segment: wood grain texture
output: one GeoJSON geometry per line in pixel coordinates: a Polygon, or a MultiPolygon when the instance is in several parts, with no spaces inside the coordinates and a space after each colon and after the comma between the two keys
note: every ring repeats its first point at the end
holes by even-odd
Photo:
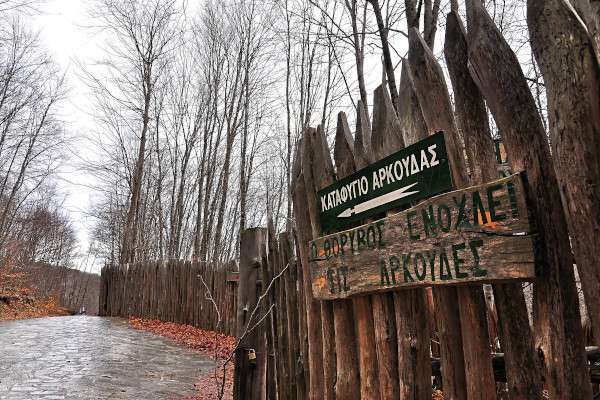
{"type": "MultiPolygon", "coordinates": [[[[512,174],[501,142],[492,140],[483,96],[468,72],[468,49],[465,29],[457,13],[452,11],[447,18],[444,52],[455,95],[456,109],[461,125],[472,178],[475,183],[483,183],[512,174]]],[[[493,284],[495,305],[498,312],[495,319],[492,309],[493,303],[490,308],[489,321],[498,323],[501,345],[506,353],[506,375],[508,379],[508,388],[511,399],[527,399],[540,398],[541,390],[537,363],[531,330],[529,325],[522,287],[519,283],[493,284]]],[[[487,373],[477,373],[472,380],[476,386],[494,388],[490,372],[491,364],[482,366],[487,369],[487,373]]],[[[480,348],[474,351],[487,351],[490,346],[482,341],[480,348]]],[[[475,320],[485,323],[485,314],[474,315],[475,320]]],[[[486,392],[487,397],[495,398],[495,390],[486,392]]],[[[491,336],[495,337],[494,330],[489,330],[491,336]]],[[[465,334],[471,335],[463,329],[463,342],[465,334]]]]}
{"type": "MultiPolygon", "coordinates": [[[[356,339],[353,338],[351,342],[357,341],[360,384],[360,399],[371,399],[375,400],[381,398],[378,374],[374,323],[372,303],[370,297],[360,297],[354,301],[350,308],[354,308],[354,317],[356,325],[356,339]]],[[[346,116],[343,112],[339,112],[334,151],[334,160],[336,165],[338,178],[342,178],[354,172],[359,164],[361,168],[372,161],[372,156],[370,152],[370,143],[367,149],[363,144],[363,138],[370,141],[370,124],[366,115],[361,101],[359,99],[357,111],[357,124],[356,143],[352,137],[347,121],[346,116]]],[[[344,347],[349,343],[343,343],[344,347]]]]}
{"type": "MultiPolygon", "coordinates": [[[[463,152],[458,130],[454,118],[454,114],[443,72],[441,66],[428,45],[423,39],[415,27],[409,27],[409,62],[413,75],[413,80],[415,89],[427,129],[431,133],[442,129],[446,134],[448,151],[455,188],[461,189],[468,186],[468,180],[463,152]]],[[[453,299],[457,298],[456,287],[444,286],[433,288],[436,318],[439,332],[442,362],[442,370],[447,371],[452,370],[452,374],[443,374],[443,384],[444,396],[449,399],[463,400],[467,398],[466,380],[463,349],[461,320],[457,305],[450,304],[446,299],[453,299]]]]}
{"type": "MultiPolygon", "coordinates": [[[[376,293],[371,298],[372,302],[377,364],[380,391],[382,399],[393,398],[400,398],[400,389],[398,367],[398,345],[395,322],[395,308],[391,294],[376,293]]],[[[375,90],[373,100],[373,126],[371,146],[374,160],[380,160],[389,154],[404,147],[403,141],[397,139],[400,135],[400,124],[388,92],[383,84],[375,90]]],[[[370,222],[374,219],[368,219],[363,222],[370,222]]],[[[386,215],[394,211],[387,210],[386,215]]]]}
{"type": "Polygon", "coordinates": [[[233,399],[264,399],[266,395],[266,365],[265,342],[264,338],[265,332],[264,324],[259,324],[253,329],[249,329],[259,321],[262,315],[260,306],[254,316],[252,313],[256,306],[261,293],[261,288],[254,283],[262,274],[262,259],[266,252],[267,229],[261,228],[246,229],[241,236],[240,261],[240,281],[249,283],[240,285],[238,291],[237,324],[237,336],[239,344],[235,352],[236,359],[234,371],[234,378],[233,399]],[[250,349],[254,349],[256,354],[256,366],[251,366],[248,355],[250,349]]]}
{"type": "MultiPolygon", "coordinates": [[[[306,198],[297,200],[307,202],[312,238],[319,237],[322,233],[320,222],[318,216],[316,191],[334,181],[333,165],[328,154],[329,164],[324,159],[324,143],[319,132],[312,128],[308,128],[305,132],[301,167],[304,179],[306,198]],[[321,171],[318,175],[314,176],[313,171],[321,171]]],[[[323,359],[323,366],[322,370],[324,379],[323,399],[334,399],[335,394],[336,368],[336,356],[333,323],[333,311],[331,303],[321,303],[321,320],[322,348],[320,354],[323,359]]],[[[319,350],[315,345],[315,351],[319,350]]]]}
{"type": "MultiPolygon", "coordinates": [[[[360,368],[358,358],[358,352],[352,350],[358,347],[358,338],[355,321],[354,304],[346,299],[333,302],[335,341],[337,356],[337,367],[338,375],[336,383],[336,398],[348,399],[361,397],[360,392],[361,387],[360,368]]],[[[354,172],[355,168],[353,151],[354,147],[354,141],[350,132],[345,114],[341,111],[338,115],[337,129],[334,152],[334,158],[338,178],[354,172]]],[[[326,153],[325,158],[330,156],[326,153]]]]}
{"type": "MultiPolygon", "coordinates": [[[[596,342],[600,342],[600,257],[596,238],[600,235],[600,218],[594,217],[600,207],[600,71],[589,33],[580,22],[578,15],[559,1],[528,0],[528,24],[531,34],[532,49],[544,78],[548,102],[548,115],[553,151],[552,155],[561,189],[562,202],[569,228],[570,238],[596,342]]],[[[581,15],[584,20],[590,16],[581,15]]]]}
{"type": "Polygon", "coordinates": [[[314,296],[319,299],[345,298],[362,294],[388,291],[404,287],[408,287],[519,280],[528,280],[534,278],[533,247],[532,232],[528,217],[521,174],[482,185],[438,196],[393,216],[342,232],[320,238],[310,243],[311,277],[314,296]],[[475,223],[474,214],[480,220],[475,223]]]}
{"type": "MultiPolygon", "coordinates": [[[[398,346],[398,369],[400,398],[413,399],[428,399],[432,390],[432,381],[428,363],[428,356],[434,346],[430,339],[438,340],[435,329],[430,331],[430,335],[422,334],[434,322],[432,301],[431,308],[427,301],[426,287],[393,292],[396,317],[396,325],[398,346]]],[[[415,89],[413,76],[408,60],[404,59],[402,63],[401,79],[399,93],[399,106],[398,115],[405,145],[409,146],[427,137],[428,133],[415,89]]]]}
{"type": "Polygon", "coordinates": [[[538,237],[536,241],[536,280],[533,305],[534,331],[537,353],[547,370],[548,375],[547,386],[550,397],[555,399],[568,398],[589,399],[593,394],[585,372],[585,356],[578,295],[575,283],[567,223],[562,207],[558,183],[545,131],[533,98],[516,56],[479,0],[467,1],[468,29],[469,69],[474,80],[478,85],[493,115],[502,137],[510,163],[515,171],[527,170],[527,188],[531,198],[530,208],[536,222],[538,237]]]}
{"type": "Polygon", "coordinates": [[[309,392],[308,394],[310,399],[319,399],[324,398],[324,392],[323,355],[322,351],[323,347],[322,331],[321,310],[319,301],[313,297],[310,281],[310,274],[308,256],[308,248],[307,243],[313,237],[311,229],[304,178],[300,169],[294,179],[296,183],[293,192],[293,208],[296,221],[296,230],[299,244],[298,248],[299,250],[306,306],[307,321],[308,357],[304,360],[304,364],[308,370],[309,392]]]}

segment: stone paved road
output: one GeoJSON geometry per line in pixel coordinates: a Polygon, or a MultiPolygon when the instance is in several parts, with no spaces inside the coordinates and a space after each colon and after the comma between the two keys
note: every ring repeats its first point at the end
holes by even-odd
{"type": "Polygon", "coordinates": [[[0,399],[162,399],[171,399],[195,394],[193,383],[198,375],[210,373],[212,364],[210,360],[193,351],[176,346],[164,339],[146,332],[133,330],[123,319],[83,316],[33,319],[0,323],[0,399]]]}

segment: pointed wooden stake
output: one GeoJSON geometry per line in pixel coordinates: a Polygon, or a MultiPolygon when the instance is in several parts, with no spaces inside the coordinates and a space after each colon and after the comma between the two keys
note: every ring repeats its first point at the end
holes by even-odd
{"type": "Polygon", "coordinates": [[[354,140],[349,128],[346,116],[343,112],[339,112],[338,118],[334,151],[334,158],[337,170],[338,180],[348,175],[356,170],[354,158],[354,140]]]}
{"type": "Polygon", "coordinates": [[[402,63],[401,77],[399,93],[399,109],[398,116],[400,121],[403,140],[406,146],[413,144],[423,139],[428,135],[427,130],[414,85],[413,75],[407,59],[404,59],[402,63]]]}
{"type": "MultiPolygon", "coordinates": [[[[358,348],[352,301],[341,300],[331,302],[323,302],[321,307],[333,305],[334,333],[335,349],[345,349],[346,351],[336,351],[336,368],[337,376],[335,384],[335,396],[339,399],[360,399],[360,386],[358,352],[346,350],[358,348]]],[[[313,175],[315,179],[315,189],[319,190],[332,182],[328,175],[318,178],[330,168],[334,169],[330,154],[325,145],[324,129],[320,126],[316,130],[317,136],[314,149],[313,175]],[[321,142],[322,149],[318,148],[321,142]]],[[[353,162],[352,153],[343,153],[343,147],[350,151],[350,144],[347,140],[352,140],[344,115],[342,113],[338,118],[338,131],[335,138],[342,136],[339,145],[336,140],[336,154],[344,158],[343,162],[337,166],[342,172],[351,170],[353,162]]]]}
{"type": "Polygon", "coordinates": [[[534,332],[538,354],[543,360],[548,373],[548,389],[551,398],[591,398],[592,390],[586,371],[586,363],[577,292],[574,277],[567,225],[562,208],[558,184],[552,161],[545,131],[530,91],[517,59],[481,3],[477,0],[469,0],[467,5],[470,17],[469,21],[468,44],[471,75],[480,88],[499,128],[511,166],[516,171],[527,170],[527,189],[531,196],[531,210],[537,224],[539,236],[536,263],[537,280],[534,286],[534,332]]]}
{"type": "MultiPolygon", "coordinates": [[[[561,1],[528,0],[528,23],[533,51],[543,76],[548,104],[548,115],[553,152],[553,158],[562,191],[563,206],[567,219],[573,250],[596,343],[600,344],[600,270],[600,254],[596,237],[600,231],[600,219],[588,216],[600,209],[600,47],[596,47],[597,51],[595,55],[592,46],[593,37],[600,45],[600,33],[588,19],[600,20],[600,14],[580,14],[590,28],[588,32],[580,23],[576,14],[561,1]]],[[[590,1],[574,1],[575,8],[589,6],[590,1]]]]}
{"type": "MultiPolygon", "coordinates": [[[[467,68],[468,60],[466,34],[459,17],[455,12],[450,12],[447,19],[445,45],[444,51],[455,94],[456,109],[461,122],[472,178],[477,185],[500,178],[494,152],[484,101],[480,91],[471,78],[467,68]]],[[[538,397],[541,390],[537,365],[531,331],[528,321],[524,295],[520,284],[494,284],[494,298],[497,305],[501,345],[505,353],[506,366],[509,394],[512,398],[525,400],[538,397]]],[[[489,382],[479,382],[479,385],[489,385],[489,382]]],[[[486,323],[485,318],[481,323],[486,323]]]]}
{"type": "Polygon", "coordinates": [[[310,394],[311,399],[326,398],[324,363],[323,321],[321,317],[321,302],[314,300],[310,278],[310,271],[308,259],[308,242],[319,235],[315,235],[320,229],[315,230],[312,223],[319,223],[318,219],[313,221],[312,216],[317,212],[316,205],[316,195],[313,182],[311,164],[312,153],[310,142],[314,129],[310,128],[306,132],[301,144],[298,148],[296,158],[298,165],[294,170],[298,171],[295,177],[294,203],[293,202],[299,239],[303,245],[301,250],[302,267],[307,305],[309,350],[310,394]]]}
{"type": "Polygon", "coordinates": [[[374,154],[381,155],[382,158],[404,147],[403,138],[402,140],[400,125],[390,98],[385,86],[380,86],[374,91],[373,110],[373,127],[371,139],[371,147],[374,154]]]}
{"type": "MultiPolygon", "coordinates": [[[[355,299],[354,304],[357,335],[357,349],[360,377],[360,399],[368,399],[379,400],[380,396],[377,366],[373,312],[370,297],[366,296],[355,299]]],[[[350,132],[345,114],[341,112],[338,117],[334,157],[339,179],[343,178],[356,170],[354,155],[355,143],[350,132]]],[[[363,127],[370,138],[370,129],[366,120],[367,126],[363,127]]],[[[362,154],[366,153],[362,147],[358,150],[362,154]]],[[[363,108],[362,104],[359,100],[359,110],[363,108]]],[[[365,118],[363,109],[363,124],[365,118]]]]}
{"type": "Polygon", "coordinates": [[[371,124],[367,113],[363,103],[359,99],[357,106],[357,111],[356,130],[354,150],[356,167],[358,170],[365,167],[373,162],[373,156],[371,146],[371,124]]]}
{"type": "MultiPolygon", "coordinates": [[[[416,91],[426,124],[429,131],[444,130],[446,134],[447,149],[455,188],[463,188],[468,186],[466,168],[459,136],[454,120],[450,99],[441,67],[429,48],[415,28],[410,28],[409,33],[409,62],[414,75],[414,82],[416,91]]],[[[441,345],[442,376],[445,395],[451,398],[462,399],[467,399],[467,387],[460,314],[458,306],[459,302],[457,288],[453,287],[433,288],[435,308],[441,345]]],[[[489,360],[491,364],[491,355],[489,360]]]]}

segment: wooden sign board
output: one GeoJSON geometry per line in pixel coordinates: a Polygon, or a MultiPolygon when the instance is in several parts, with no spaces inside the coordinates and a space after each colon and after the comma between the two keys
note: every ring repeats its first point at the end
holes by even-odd
{"type": "Polygon", "coordinates": [[[310,254],[311,278],[314,297],[320,300],[337,299],[366,294],[419,286],[517,281],[531,280],[535,277],[533,235],[526,204],[521,173],[489,183],[436,196],[414,207],[389,217],[355,228],[316,239],[309,244],[310,254]]]}
{"type": "Polygon", "coordinates": [[[453,188],[443,132],[439,132],[374,163],[334,183],[318,192],[318,208],[322,230],[327,231],[404,204],[430,196],[453,188]]]}
{"type": "Polygon", "coordinates": [[[227,282],[239,282],[239,272],[234,272],[228,271],[227,274],[227,282]]]}

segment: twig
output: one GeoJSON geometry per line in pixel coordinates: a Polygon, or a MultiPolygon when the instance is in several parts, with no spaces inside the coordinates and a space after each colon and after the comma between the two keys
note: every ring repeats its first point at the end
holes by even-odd
{"type": "Polygon", "coordinates": [[[205,299],[209,300],[213,305],[217,313],[217,323],[215,327],[215,346],[214,353],[215,363],[214,367],[215,373],[215,382],[217,390],[217,395],[221,398],[222,396],[219,390],[218,369],[218,353],[219,343],[218,330],[221,320],[221,315],[217,305],[213,298],[209,288],[205,282],[201,274],[196,275],[200,278],[205,288],[206,288],[205,299]]]}
{"type": "MultiPolygon", "coordinates": [[[[223,372],[220,389],[217,385],[217,395],[219,400],[223,399],[226,374],[226,367],[233,357],[241,342],[247,334],[253,331],[271,312],[275,305],[272,305],[258,321],[249,329],[250,322],[259,308],[261,302],[269,293],[276,280],[282,276],[285,271],[289,268],[289,262],[270,282],[267,288],[259,298],[255,307],[250,315],[245,331],[238,340],[230,355],[226,358],[222,365],[223,372]]],[[[209,289],[200,274],[198,274],[207,290],[206,298],[212,302],[215,309],[217,309],[218,317],[217,328],[220,322],[220,314],[217,306],[213,299],[209,289]]],[[[215,363],[218,363],[217,354],[218,342],[215,345],[215,363]]],[[[216,373],[216,365],[215,368],[215,373],[218,386],[218,377],[216,373]]],[[[214,334],[217,335],[216,329],[214,334]]]]}

